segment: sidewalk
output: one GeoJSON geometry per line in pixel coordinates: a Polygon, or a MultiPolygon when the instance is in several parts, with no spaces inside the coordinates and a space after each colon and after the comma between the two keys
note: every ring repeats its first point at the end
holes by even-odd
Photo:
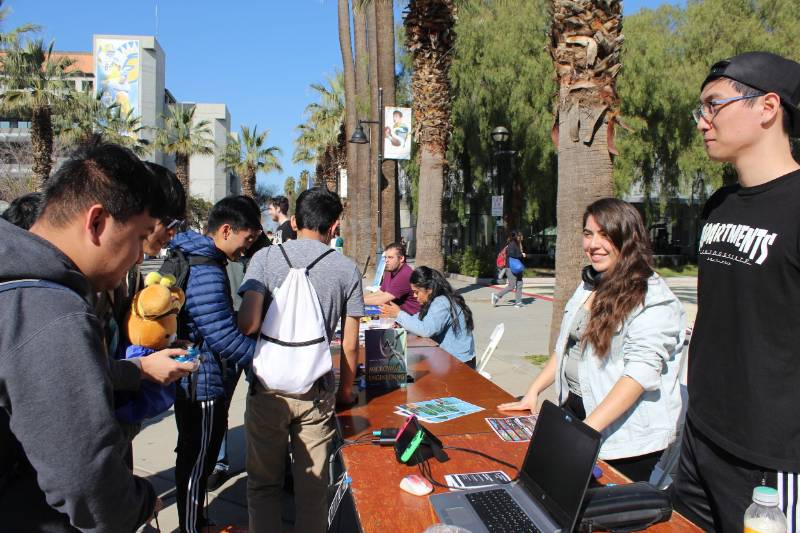
{"type": "MultiPolygon", "coordinates": [[[[523,308],[515,308],[510,302],[514,294],[509,294],[493,309],[489,296],[497,289],[481,284],[450,279],[451,283],[464,297],[472,311],[475,324],[474,334],[477,354],[481,354],[487,345],[489,336],[497,324],[505,323],[505,334],[485,370],[490,373],[494,382],[514,396],[523,395],[541,368],[525,360],[525,355],[547,355],[548,349],[554,278],[525,278],[524,286],[523,308]]],[[[178,523],[174,489],[174,450],[177,434],[173,415],[171,410],[159,419],[151,421],[134,441],[135,472],[153,482],[166,507],[159,515],[161,530],[165,532],[176,530],[178,523]]],[[[247,525],[246,491],[246,478],[244,472],[244,435],[243,418],[247,388],[243,380],[236,389],[229,414],[229,453],[233,475],[219,490],[209,493],[209,516],[217,524],[247,525]]],[[[667,278],[668,284],[684,304],[689,325],[693,324],[696,311],[696,278],[667,278]]],[[[553,399],[551,390],[544,398],[553,399]]]]}

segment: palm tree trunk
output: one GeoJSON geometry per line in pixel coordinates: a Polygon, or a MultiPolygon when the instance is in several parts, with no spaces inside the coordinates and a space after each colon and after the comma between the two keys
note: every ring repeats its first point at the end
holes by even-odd
{"type": "Polygon", "coordinates": [[[187,207],[189,204],[189,199],[191,198],[189,176],[189,157],[183,154],[176,153],[175,156],[176,176],[183,187],[187,197],[187,207]]]}
{"type": "MultiPolygon", "coordinates": [[[[349,0],[338,0],[338,21],[340,50],[342,56],[345,98],[345,139],[350,139],[355,129],[357,121],[355,69],[351,41],[351,21],[349,0]]],[[[345,212],[343,219],[342,234],[344,242],[344,253],[353,259],[355,255],[355,236],[357,232],[357,218],[354,213],[357,203],[354,185],[354,181],[357,169],[357,148],[355,144],[346,143],[346,170],[348,178],[348,186],[345,212]]]]}
{"type": "Polygon", "coordinates": [[[32,162],[33,186],[37,191],[42,191],[49,176],[52,165],[53,137],[53,131],[51,113],[49,107],[37,107],[32,110],[31,133],[31,140],[33,160],[32,162]]]}
{"type": "Polygon", "coordinates": [[[256,186],[256,172],[249,172],[243,177],[241,185],[242,194],[251,198],[255,198],[256,186]]]}
{"type": "Polygon", "coordinates": [[[553,0],[553,15],[550,45],[560,89],[557,106],[558,124],[554,137],[558,143],[557,230],[556,251],[556,280],[550,336],[551,353],[560,330],[565,304],[579,283],[581,267],[586,261],[582,248],[582,215],[586,207],[597,199],[613,195],[613,169],[610,152],[613,148],[613,139],[608,138],[618,105],[614,78],[620,69],[619,52],[623,38],[621,32],[621,2],[617,0],[593,0],[579,4],[562,0],[553,0]],[[576,28],[576,21],[582,22],[584,26],[576,28]]]}
{"type": "MultiPolygon", "coordinates": [[[[378,104],[379,83],[378,74],[378,43],[376,19],[376,8],[374,0],[366,8],[369,82],[370,96],[370,110],[368,114],[369,120],[378,121],[378,115],[381,111],[378,104]]],[[[378,223],[377,213],[378,197],[382,192],[382,182],[379,187],[377,180],[378,171],[377,162],[377,156],[382,140],[378,124],[370,124],[370,136],[369,179],[372,187],[370,199],[371,206],[370,219],[370,226],[372,230],[370,234],[370,250],[375,250],[382,245],[389,243],[382,242],[376,243],[376,230],[378,223]]]]}
{"type": "MultiPolygon", "coordinates": [[[[383,100],[384,106],[393,107],[396,103],[395,70],[395,42],[393,0],[374,0],[376,13],[377,53],[378,84],[383,88],[383,100]]],[[[397,164],[395,160],[385,160],[382,166],[384,182],[382,197],[382,236],[384,244],[399,241],[399,207],[397,191],[397,164]]],[[[383,132],[380,137],[383,143],[383,132]]]]}
{"type": "Polygon", "coordinates": [[[441,270],[443,266],[442,235],[442,202],[445,156],[450,125],[451,94],[448,73],[452,58],[452,49],[454,41],[455,9],[452,0],[410,0],[405,21],[407,44],[412,54],[413,66],[412,87],[413,97],[414,137],[420,148],[419,203],[417,225],[417,262],[441,270]]]}
{"type": "MultiPolygon", "coordinates": [[[[357,163],[356,172],[352,180],[354,192],[357,201],[356,212],[356,217],[358,221],[356,225],[357,231],[353,238],[355,242],[356,263],[362,264],[368,256],[372,255],[371,240],[370,210],[372,185],[369,178],[370,160],[369,144],[357,145],[357,163]]],[[[365,8],[354,7],[354,32],[356,87],[356,111],[360,118],[366,118],[369,108],[368,51],[366,29],[366,15],[365,8]]]]}
{"type": "Polygon", "coordinates": [[[442,240],[442,201],[444,186],[443,173],[445,161],[444,152],[427,143],[423,143],[420,147],[420,189],[417,214],[417,248],[416,252],[417,264],[427,266],[442,271],[443,267],[442,240]]]}

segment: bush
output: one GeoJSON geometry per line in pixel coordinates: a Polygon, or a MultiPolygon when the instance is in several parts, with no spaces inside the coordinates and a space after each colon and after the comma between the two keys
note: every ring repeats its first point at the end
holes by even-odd
{"type": "Polygon", "coordinates": [[[446,271],[473,277],[494,277],[496,273],[496,255],[494,251],[488,248],[467,248],[445,258],[446,271]]]}

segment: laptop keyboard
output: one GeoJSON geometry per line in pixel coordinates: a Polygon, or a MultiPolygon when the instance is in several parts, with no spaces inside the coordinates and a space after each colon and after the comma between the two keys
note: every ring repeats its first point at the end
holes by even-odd
{"type": "Polygon", "coordinates": [[[494,489],[485,491],[464,494],[479,516],[487,530],[492,533],[541,533],[520,507],[513,499],[505,489],[494,489]]]}

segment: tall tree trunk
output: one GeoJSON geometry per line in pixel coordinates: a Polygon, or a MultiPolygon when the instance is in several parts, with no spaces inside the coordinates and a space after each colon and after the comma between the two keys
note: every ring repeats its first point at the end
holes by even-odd
{"type": "Polygon", "coordinates": [[[426,265],[439,270],[443,269],[442,236],[442,197],[444,186],[443,177],[450,122],[451,98],[448,73],[451,62],[454,39],[455,9],[452,0],[410,0],[405,21],[407,43],[412,55],[413,64],[412,89],[413,97],[414,137],[420,147],[419,202],[417,226],[417,264],[426,265]]]}
{"type": "Polygon", "coordinates": [[[31,133],[33,185],[34,189],[38,191],[42,190],[49,176],[52,165],[53,137],[53,131],[51,113],[49,107],[35,107],[32,112],[31,133]]]}
{"type": "Polygon", "coordinates": [[[444,153],[435,146],[423,142],[420,146],[419,154],[420,160],[420,190],[418,202],[416,234],[417,238],[416,259],[418,265],[424,265],[442,271],[443,267],[442,242],[442,200],[444,188],[443,172],[445,161],[444,153]]]}
{"type": "MultiPolygon", "coordinates": [[[[355,242],[356,260],[359,265],[363,264],[367,257],[372,255],[371,239],[372,227],[370,223],[371,217],[371,198],[372,184],[369,178],[370,162],[370,144],[359,144],[357,148],[357,169],[353,180],[353,188],[357,201],[356,212],[358,233],[354,236],[355,242]]],[[[355,55],[356,89],[356,108],[359,118],[366,118],[369,111],[370,94],[368,72],[368,52],[365,8],[354,7],[354,33],[355,55]]]]}
{"type": "MultiPolygon", "coordinates": [[[[357,121],[356,96],[356,81],[350,30],[351,22],[349,0],[338,0],[338,18],[339,40],[343,66],[346,117],[345,122],[345,140],[350,139],[355,129],[357,121]]],[[[350,258],[356,258],[355,249],[357,230],[357,218],[354,211],[357,206],[355,180],[357,169],[357,145],[346,142],[346,169],[348,177],[348,186],[345,212],[343,221],[342,234],[344,242],[344,251],[350,258]]],[[[340,195],[344,191],[339,190],[340,195]]]]}
{"type": "MultiPolygon", "coordinates": [[[[376,8],[374,0],[366,7],[367,29],[369,87],[370,93],[370,111],[367,116],[372,121],[379,121],[378,115],[381,111],[378,104],[379,83],[378,74],[378,43],[376,19],[376,8]]],[[[378,124],[370,124],[370,144],[369,173],[368,178],[372,187],[370,199],[371,206],[370,219],[370,250],[376,251],[379,247],[382,251],[382,245],[389,243],[382,242],[376,241],[376,232],[378,224],[378,198],[382,190],[378,183],[378,177],[377,156],[381,147],[382,138],[378,124]]]]}
{"type": "MultiPolygon", "coordinates": [[[[396,105],[395,42],[393,0],[374,0],[376,15],[377,53],[378,84],[383,88],[383,100],[384,106],[391,107],[396,105]]],[[[399,206],[397,178],[397,162],[393,160],[385,160],[382,166],[383,176],[382,207],[382,234],[383,244],[399,241],[399,206]]],[[[380,142],[383,142],[383,132],[380,132],[380,142]]],[[[383,114],[383,109],[378,111],[383,114]]]]}
{"type": "Polygon", "coordinates": [[[255,198],[256,186],[256,172],[249,172],[243,177],[241,185],[242,194],[251,198],[255,198]]]}
{"type": "Polygon", "coordinates": [[[175,156],[176,176],[183,187],[187,198],[187,206],[189,205],[189,201],[191,197],[189,175],[189,157],[183,154],[176,153],[175,156]]]}
{"type": "Polygon", "coordinates": [[[614,195],[611,155],[615,150],[613,146],[613,123],[618,105],[615,84],[615,77],[620,68],[619,53],[623,38],[621,32],[621,0],[593,0],[579,4],[562,0],[553,0],[553,14],[550,48],[559,82],[557,130],[553,134],[558,143],[557,227],[556,254],[556,280],[550,336],[551,353],[561,326],[565,304],[578,285],[581,268],[586,261],[582,248],[582,214],[590,203],[600,198],[614,195]],[[576,26],[576,21],[582,22],[583,26],[576,26]]]}

